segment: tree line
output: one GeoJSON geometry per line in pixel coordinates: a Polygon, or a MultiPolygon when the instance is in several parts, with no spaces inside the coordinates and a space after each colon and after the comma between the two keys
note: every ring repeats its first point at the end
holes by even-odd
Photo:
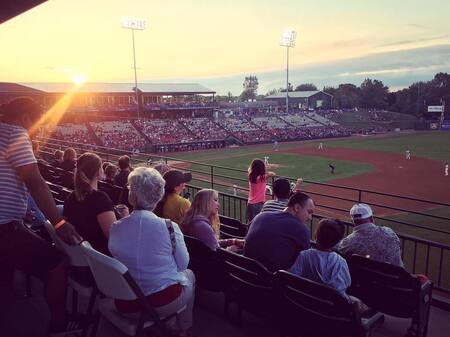
{"type": "MultiPolygon", "coordinates": [[[[325,86],[322,91],[333,95],[333,108],[344,109],[364,108],[371,109],[386,109],[403,113],[414,114],[418,116],[426,114],[428,105],[446,105],[446,111],[449,111],[450,99],[450,74],[440,72],[436,74],[432,80],[412,83],[409,87],[394,92],[390,92],[388,87],[380,80],[367,78],[359,86],[349,83],[340,84],[336,87],[332,86],[325,86]]],[[[276,94],[282,92],[286,92],[286,88],[272,89],[264,95],[257,94],[259,84],[257,76],[252,75],[245,77],[243,84],[243,90],[238,99],[241,101],[246,101],[256,99],[262,99],[266,96],[276,94]]],[[[308,83],[300,84],[295,87],[289,83],[289,91],[313,91],[318,90],[317,86],[312,83],[308,83]]],[[[234,98],[230,92],[225,96],[217,96],[218,100],[230,100],[234,98]]]]}

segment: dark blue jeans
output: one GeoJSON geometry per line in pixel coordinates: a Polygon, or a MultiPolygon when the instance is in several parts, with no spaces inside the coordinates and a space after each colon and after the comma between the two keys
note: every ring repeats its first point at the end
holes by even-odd
{"type": "Polygon", "coordinates": [[[250,223],[253,219],[254,217],[260,213],[264,203],[262,202],[254,204],[247,204],[247,209],[246,213],[247,223],[250,223]]]}

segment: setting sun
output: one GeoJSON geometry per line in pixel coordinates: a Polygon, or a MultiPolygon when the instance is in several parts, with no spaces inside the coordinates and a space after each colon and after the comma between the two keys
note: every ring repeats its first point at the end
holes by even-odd
{"type": "Polygon", "coordinates": [[[85,83],[86,79],[85,75],[81,74],[77,74],[72,77],[72,81],[76,84],[80,85],[84,83],[85,83]]]}

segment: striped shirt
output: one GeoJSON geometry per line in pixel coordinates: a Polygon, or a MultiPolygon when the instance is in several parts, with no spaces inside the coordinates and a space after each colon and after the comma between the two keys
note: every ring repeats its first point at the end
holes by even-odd
{"type": "Polygon", "coordinates": [[[16,172],[16,168],[26,165],[36,163],[32,148],[31,141],[25,128],[19,126],[2,123],[0,123],[0,185],[2,188],[0,195],[0,225],[17,220],[22,220],[26,213],[27,207],[28,191],[24,183],[16,172]]]}
{"type": "Polygon", "coordinates": [[[288,203],[288,199],[281,199],[277,200],[269,200],[265,202],[262,208],[261,212],[267,212],[282,211],[286,208],[288,203]]]}

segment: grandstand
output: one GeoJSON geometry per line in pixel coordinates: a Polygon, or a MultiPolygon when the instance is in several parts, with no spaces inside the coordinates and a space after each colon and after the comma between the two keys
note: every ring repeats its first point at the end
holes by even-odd
{"type": "Polygon", "coordinates": [[[145,149],[146,141],[144,137],[136,130],[130,122],[126,120],[120,121],[91,122],[90,124],[96,135],[102,144],[102,145],[107,147],[131,150],[139,150],[141,151],[145,149]]]}
{"type": "MultiPolygon", "coordinates": [[[[226,337],[231,333],[235,336],[265,336],[270,337],[279,335],[280,327],[276,321],[260,318],[245,310],[242,314],[242,323],[239,327],[232,324],[232,316],[223,316],[223,303],[224,299],[222,291],[212,292],[204,288],[205,284],[201,274],[197,269],[198,281],[202,280],[198,285],[198,296],[202,303],[208,303],[208,305],[196,304],[195,317],[196,326],[195,331],[198,336],[207,336],[214,335],[226,337]]],[[[386,315],[384,324],[373,332],[371,336],[380,337],[402,337],[408,326],[408,320],[400,319],[394,316],[386,315]]],[[[225,192],[220,194],[223,214],[241,220],[243,215],[246,201],[246,197],[234,197],[225,192]]],[[[438,337],[446,335],[440,333],[440,329],[446,329],[448,322],[448,313],[432,305],[430,315],[430,323],[428,336],[438,337]]],[[[432,251],[440,247],[430,241],[422,240],[407,235],[401,237],[407,252],[418,245],[427,245],[432,251]]],[[[98,336],[123,336],[119,331],[108,324],[101,324],[98,336]]],[[[421,266],[416,272],[428,267],[422,264],[426,257],[414,253],[414,257],[418,262],[414,261],[413,266],[417,265],[421,266]]],[[[29,315],[30,324],[35,326],[34,333],[42,328],[42,323],[34,319],[35,315],[29,315]]],[[[51,154],[57,143],[43,145],[43,153],[51,154]]],[[[448,284],[448,277],[436,285],[446,291],[448,284]]],[[[211,177],[203,183],[211,184],[214,180],[218,184],[218,177],[211,177]]],[[[85,307],[87,302],[82,296],[79,300],[80,307],[85,307]]],[[[189,190],[194,194],[200,188],[192,185],[189,190]]],[[[58,195],[62,195],[53,183],[52,187],[58,195]]],[[[55,175],[51,175],[55,182],[59,181],[55,175]]],[[[25,286],[19,277],[19,285],[25,286]]],[[[445,248],[444,258],[449,250],[445,248]]],[[[33,294],[40,290],[32,289],[33,294]]],[[[433,273],[437,276],[437,271],[433,269],[433,273]]],[[[227,227],[223,224],[223,232],[227,227]]],[[[42,301],[38,301],[39,305],[43,305],[42,301]]],[[[432,259],[438,258],[432,254],[432,259]]],[[[189,247],[190,241],[186,239],[189,247]]],[[[108,155],[108,160],[113,159],[108,155]]],[[[225,177],[222,172],[221,178],[225,177]]],[[[23,300],[22,305],[27,302],[23,300]]],[[[315,226],[315,221],[311,226],[315,226]]],[[[148,157],[143,155],[144,159],[148,157]]]]}

